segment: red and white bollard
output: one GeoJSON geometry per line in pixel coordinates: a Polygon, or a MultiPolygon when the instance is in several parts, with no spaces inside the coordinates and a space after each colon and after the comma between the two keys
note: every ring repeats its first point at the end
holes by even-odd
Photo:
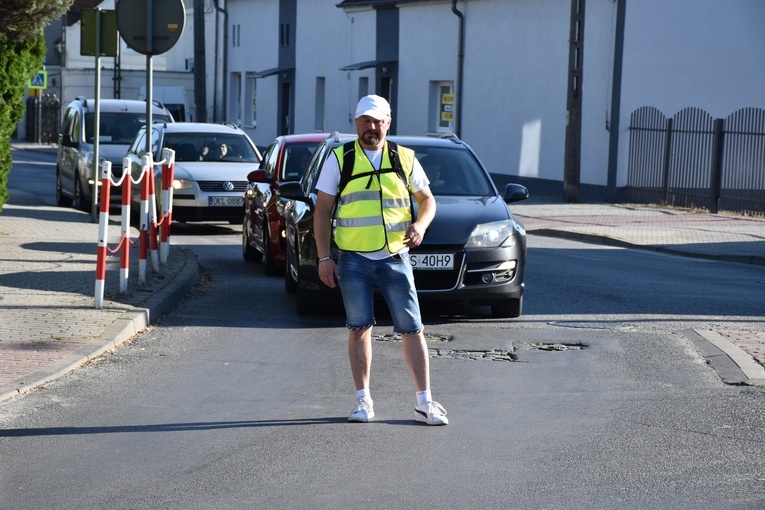
{"type": "Polygon", "coordinates": [[[101,188],[99,225],[97,256],[96,279],[95,286],[95,309],[101,309],[103,304],[106,269],[107,243],[107,230],[109,219],[111,162],[103,161],[101,169],[101,179],[102,183],[101,188]]]}
{"type": "Polygon", "coordinates": [[[152,173],[153,164],[151,155],[147,154],[142,157],[141,175],[139,179],[141,182],[141,205],[139,225],[140,225],[139,236],[139,269],[138,282],[140,286],[146,284],[146,267],[148,251],[149,208],[149,181],[152,177],[152,173]]]}
{"type": "Polygon", "coordinates": [[[155,182],[154,165],[152,164],[148,175],[149,183],[149,195],[148,199],[149,203],[149,209],[148,230],[150,251],[153,271],[156,273],[160,271],[159,262],[159,258],[157,236],[157,214],[156,197],[155,182]]]}
{"type": "Polygon", "coordinates": [[[173,184],[174,176],[175,151],[168,149],[163,150],[162,184],[160,238],[160,260],[161,264],[166,264],[169,256],[170,236],[172,217],[173,184]]]}
{"type": "Polygon", "coordinates": [[[121,224],[120,269],[120,292],[125,294],[128,290],[130,251],[130,230],[131,196],[130,159],[126,157],[123,161],[123,172],[127,172],[127,174],[123,173],[122,182],[122,210],[121,224]]]}

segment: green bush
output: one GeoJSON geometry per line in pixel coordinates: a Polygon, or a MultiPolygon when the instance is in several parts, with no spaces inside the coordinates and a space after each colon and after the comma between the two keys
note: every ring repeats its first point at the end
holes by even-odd
{"type": "Polygon", "coordinates": [[[23,100],[25,93],[25,85],[34,74],[41,69],[46,51],[43,29],[48,22],[67,11],[73,0],[23,0],[10,2],[0,1],[0,211],[8,199],[7,182],[12,163],[10,145],[11,138],[24,113],[25,106],[23,100]]]}
{"type": "Polygon", "coordinates": [[[0,36],[0,211],[8,199],[7,182],[12,163],[10,145],[10,141],[14,132],[24,113],[24,86],[31,77],[41,68],[46,51],[43,33],[39,32],[36,38],[21,43],[11,43],[5,36],[0,36]]]}

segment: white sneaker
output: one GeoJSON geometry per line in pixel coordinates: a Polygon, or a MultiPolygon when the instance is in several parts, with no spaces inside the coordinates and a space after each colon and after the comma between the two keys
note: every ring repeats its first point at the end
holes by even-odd
{"type": "Polygon", "coordinates": [[[446,417],[447,412],[440,404],[434,401],[432,401],[415,407],[415,421],[421,422],[430,425],[448,425],[448,420],[446,417]]]}
{"type": "Polygon", "coordinates": [[[353,410],[348,417],[349,422],[358,422],[365,423],[374,418],[373,402],[370,398],[361,397],[356,400],[356,404],[353,410]]]}

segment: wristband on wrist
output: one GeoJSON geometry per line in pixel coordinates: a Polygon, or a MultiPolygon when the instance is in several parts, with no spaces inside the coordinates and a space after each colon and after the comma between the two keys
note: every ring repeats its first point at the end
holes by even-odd
{"type": "Polygon", "coordinates": [[[322,257],[318,259],[319,264],[320,263],[325,261],[332,260],[332,257],[330,256],[325,256],[327,257],[322,257]]]}

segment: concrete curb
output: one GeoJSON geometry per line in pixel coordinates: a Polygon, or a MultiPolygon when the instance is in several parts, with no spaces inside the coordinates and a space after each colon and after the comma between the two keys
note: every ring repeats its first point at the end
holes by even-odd
{"type": "Polygon", "coordinates": [[[760,386],[765,385],[765,368],[758,364],[746,353],[741,349],[713,332],[706,331],[686,330],[679,332],[687,338],[708,362],[725,384],[733,385],[760,386]]]}
{"type": "Polygon", "coordinates": [[[539,229],[537,230],[528,230],[526,234],[541,235],[539,236],[562,238],[585,242],[610,246],[646,250],[692,258],[748,264],[752,265],[765,266],[765,257],[761,256],[725,255],[720,255],[700,253],[657,245],[647,245],[637,244],[615,238],[597,234],[580,233],[554,229],[539,229]]]}

